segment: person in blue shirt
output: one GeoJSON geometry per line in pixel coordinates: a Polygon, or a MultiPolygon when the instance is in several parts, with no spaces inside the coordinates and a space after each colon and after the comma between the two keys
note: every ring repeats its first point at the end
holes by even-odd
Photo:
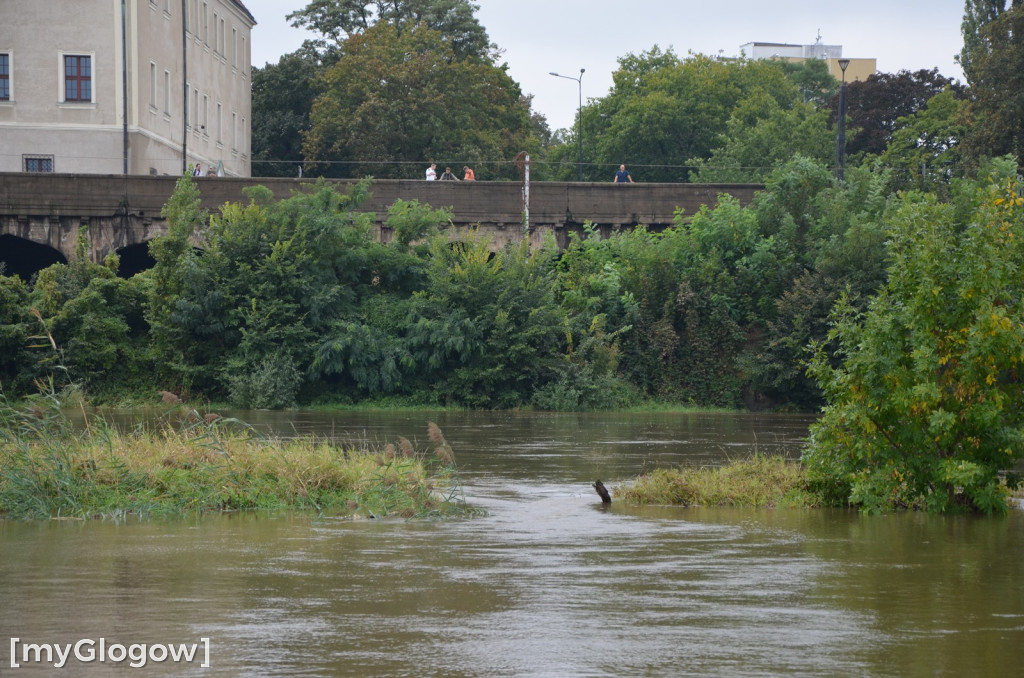
{"type": "Polygon", "coordinates": [[[615,174],[614,183],[624,183],[628,182],[632,184],[633,180],[630,174],[626,168],[624,164],[620,165],[618,172],[615,174]]]}

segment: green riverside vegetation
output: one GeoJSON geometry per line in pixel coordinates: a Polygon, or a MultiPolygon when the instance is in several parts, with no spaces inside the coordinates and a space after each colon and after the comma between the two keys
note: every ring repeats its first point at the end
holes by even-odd
{"type": "MultiPolygon", "coordinates": [[[[851,167],[842,183],[812,160],[797,157],[778,169],[754,203],[744,208],[727,197],[658,234],[639,228],[603,238],[589,226],[561,252],[551,244],[531,249],[525,242],[494,252],[485,240],[447,232],[445,211],[400,200],[388,213],[394,239],[385,245],[371,237],[370,215],[357,212],[372,183],[366,180],[343,194],[326,184],[279,201],[257,186],[246,204],[225,204],[216,216],[200,212],[196,184],[185,176],[165,209],[171,233],[151,243],[156,266],[127,280],[115,277],[116,260],[100,266],[82,257],[42,270],[31,284],[0,275],[0,374],[5,398],[22,398],[59,362],[87,400],[99,403],[134,397],[151,402],[163,391],[190,403],[223,402],[246,408],[366,404],[451,408],[571,410],[624,409],[651,402],[673,406],[735,408],[745,404],[803,410],[826,407],[802,457],[810,489],[826,503],[882,511],[913,507],[939,512],[1003,512],[1019,477],[1012,472],[1024,452],[1024,404],[1019,396],[1024,348],[1022,187],[1013,158],[990,161],[976,179],[951,179],[945,196],[928,192],[887,193],[885,172],[851,167]]],[[[271,500],[265,491],[243,505],[295,502],[298,494],[271,500]]],[[[233,506],[231,497],[216,497],[209,506],[233,506]]]]}
{"type": "MultiPolygon", "coordinates": [[[[162,391],[200,407],[210,401],[245,408],[362,406],[580,411],[651,407],[748,408],[823,412],[800,459],[807,492],[823,503],[879,512],[911,508],[939,512],[1005,512],[1024,450],[1024,302],[1024,187],[1019,176],[1024,108],[1019,92],[1024,4],[971,0],[965,5],[961,58],[966,86],[931,71],[880,73],[849,85],[845,175],[833,168],[838,84],[821,59],[798,64],[677,54],[657,47],[621,57],[609,95],[589,100],[572,129],[552,134],[505,70],[468,0],[402,0],[388,5],[317,0],[290,18],[322,37],[253,74],[253,163],[291,176],[300,161],[309,175],[367,177],[343,193],[324,183],[286,197],[253,186],[244,201],[204,212],[196,183],[184,176],[163,211],[170,231],[150,244],[154,268],[119,279],[117,257],[90,262],[85,228],[77,255],[26,280],[0,274],[0,395],[13,401],[29,397],[59,362],[88,403],[149,403],[162,391]],[[576,178],[578,133],[587,138],[584,179],[607,181],[623,161],[640,181],[759,182],[766,188],[744,207],[727,196],[657,233],[640,226],[602,237],[600,228],[586,223],[561,250],[551,242],[495,248],[473,234],[451,232],[447,209],[400,199],[387,212],[383,241],[374,234],[375,215],[361,211],[376,176],[419,177],[425,158],[477,168],[479,179],[519,177],[512,158],[530,152],[535,180],[576,178]]],[[[11,462],[26,478],[51,452],[37,446],[11,462]]],[[[57,456],[53,469],[89,475],[102,459],[64,464],[57,456]]],[[[242,462],[247,448],[238,441],[223,457],[242,462]]],[[[307,454],[330,456],[310,440],[307,454]]]]}
{"type": "Polygon", "coordinates": [[[727,465],[716,467],[661,469],[639,476],[634,483],[615,491],[626,503],[694,506],[732,506],[753,508],[810,507],[822,505],[819,497],[807,491],[808,483],[804,468],[798,461],[779,456],[756,454],[744,459],[731,460],[727,465]]]}
{"type": "Polygon", "coordinates": [[[200,414],[177,405],[172,412],[179,425],[124,433],[100,419],[87,419],[85,426],[73,426],[52,394],[46,398],[33,398],[17,407],[0,400],[0,519],[170,517],[236,510],[302,510],[330,516],[423,518],[465,516],[471,513],[463,495],[452,450],[437,425],[428,423],[429,450],[419,451],[404,437],[377,450],[343,447],[318,439],[275,440],[263,438],[240,422],[200,414]]]}

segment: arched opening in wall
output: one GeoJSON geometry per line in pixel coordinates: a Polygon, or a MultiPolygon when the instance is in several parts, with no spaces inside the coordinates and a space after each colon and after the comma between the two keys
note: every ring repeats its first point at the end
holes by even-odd
{"type": "Polygon", "coordinates": [[[149,254],[148,243],[140,243],[142,244],[130,245],[117,250],[120,261],[117,275],[122,278],[130,278],[136,274],[154,267],[156,263],[155,259],[149,254]]]}
{"type": "Polygon", "coordinates": [[[66,258],[58,251],[46,245],[40,244],[11,235],[0,235],[0,260],[4,265],[3,273],[8,276],[17,275],[27,282],[31,280],[32,276],[43,269],[55,263],[67,263],[66,258]]]}

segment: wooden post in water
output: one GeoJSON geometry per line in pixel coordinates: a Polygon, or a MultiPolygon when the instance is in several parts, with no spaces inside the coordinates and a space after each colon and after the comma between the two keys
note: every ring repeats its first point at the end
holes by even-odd
{"type": "Polygon", "coordinates": [[[601,498],[603,503],[608,504],[613,503],[609,492],[600,479],[598,479],[593,483],[593,487],[601,498]]]}

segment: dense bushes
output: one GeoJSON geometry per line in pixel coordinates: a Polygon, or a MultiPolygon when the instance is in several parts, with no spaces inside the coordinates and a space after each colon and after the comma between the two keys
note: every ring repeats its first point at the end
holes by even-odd
{"type": "Polygon", "coordinates": [[[325,184],[279,200],[260,187],[250,190],[248,204],[227,204],[212,216],[201,211],[195,183],[184,177],[164,210],[170,233],[150,244],[156,267],[128,280],[114,278],[112,265],[90,264],[83,256],[41,272],[31,287],[10,278],[0,278],[3,387],[10,396],[29,391],[35,367],[30,309],[36,308],[63,352],[72,377],[97,401],[146,396],[158,389],[249,407],[283,407],[314,402],[380,401],[483,408],[597,409],[653,400],[711,406],[819,406],[822,392],[804,373],[809,342],[826,340],[828,311],[842,294],[858,310],[885,280],[887,223],[898,200],[885,194],[886,173],[853,167],[841,185],[819,163],[798,156],[776,171],[753,204],[744,208],[727,196],[694,215],[678,215],[676,226],[658,234],[639,228],[603,239],[591,228],[560,252],[551,244],[531,250],[524,244],[495,251],[478,237],[452,241],[446,211],[404,200],[389,209],[386,245],[375,238],[371,216],[358,211],[371,186],[367,180],[344,194],[325,184]]]}
{"type": "Polygon", "coordinates": [[[989,512],[1006,511],[1007,488],[1017,485],[1015,474],[1002,479],[1000,471],[1013,468],[1024,452],[1024,409],[1021,398],[1022,366],[1024,362],[1024,312],[1020,303],[1024,281],[1024,244],[1021,229],[1024,219],[1024,186],[1016,176],[1015,162],[995,163],[992,183],[957,182],[952,203],[941,203],[933,195],[907,195],[890,221],[892,263],[887,283],[863,311],[856,310],[844,294],[835,308],[828,340],[836,343],[843,363],[836,367],[831,349],[818,342],[812,369],[830,401],[822,419],[812,428],[812,443],[805,457],[812,478],[824,493],[876,511],[911,506],[939,512],[967,509],[989,512]]]}

